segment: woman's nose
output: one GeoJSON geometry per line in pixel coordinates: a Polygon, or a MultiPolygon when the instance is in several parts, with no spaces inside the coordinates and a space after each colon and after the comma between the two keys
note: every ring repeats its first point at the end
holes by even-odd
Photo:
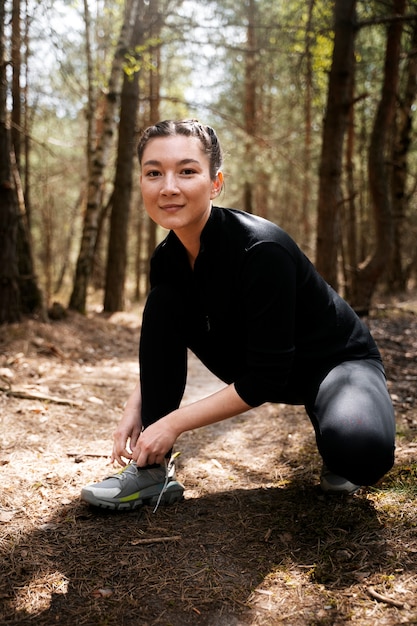
{"type": "Polygon", "coordinates": [[[166,195],[167,194],[174,194],[179,192],[176,176],[172,174],[167,173],[164,177],[161,192],[166,195]]]}

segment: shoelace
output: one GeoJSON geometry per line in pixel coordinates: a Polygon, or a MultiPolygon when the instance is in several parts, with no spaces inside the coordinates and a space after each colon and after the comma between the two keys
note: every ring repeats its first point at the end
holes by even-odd
{"type": "Polygon", "coordinates": [[[175,459],[182,453],[178,452],[175,452],[171,457],[169,461],[166,466],[165,479],[162,489],[158,497],[153,513],[156,513],[162,499],[163,495],[165,492],[167,488],[169,481],[169,476],[170,472],[174,465],[175,459]]]}

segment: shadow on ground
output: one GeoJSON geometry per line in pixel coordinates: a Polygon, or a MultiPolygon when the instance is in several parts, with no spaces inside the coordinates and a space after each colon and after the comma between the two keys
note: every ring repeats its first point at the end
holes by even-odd
{"type": "MultiPolygon", "coordinates": [[[[333,592],[351,589],[371,572],[393,573],[399,558],[392,559],[388,537],[371,501],[362,495],[351,498],[324,498],[316,488],[293,484],[284,488],[238,489],[186,500],[172,507],[160,509],[154,514],[148,508],[125,514],[96,512],[75,501],[56,510],[42,527],[18,538],[2,551],[1,624],[74,625],[161,625],[184,626],[190,624],[209,626],[244,624],[343,624],[348,607],[334,601],[333,592]],[[21,608],[25,601],[21,594],[36,594],[36,587],[49,579],[49,597],[38,598],[38,609],[32,597],[30,615],[21,608]],[[291,596],[300,593],[308,580],[311,590],[295,616],[291,609],[291,596]]],[[[403,556],[404,569],[415,575],[417,558],[416,553],[403,556]]]]}

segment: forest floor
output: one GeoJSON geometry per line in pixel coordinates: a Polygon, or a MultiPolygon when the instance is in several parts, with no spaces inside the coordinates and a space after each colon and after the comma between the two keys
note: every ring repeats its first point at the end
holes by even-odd
{"type": "MultiPolygon", "coordinates": [[[[378,485],[347,498],[324,496],[318,488],[320,462],[311,425],[302,408],[268,404],[222,423],[184,434],[177,442],[177,475],[186,488],[184,501],[172,506],[121,513],[96,512],[78,499],[81,487],[114,472],[108,461],[113,433],[124,403],[137,378],[137,347],[140,330],[138,313],[75,315],[47,324],[32,320],[0,329],[0,624],[88,626],[224,626],[379,625],[417,624],[417,300],[377,309],[367,320],[383,354],[398,419],[396,465],[378,485]]],[[[192,401],[217,389],[221,385],[192,357],[185,401],[192,401]]]]}

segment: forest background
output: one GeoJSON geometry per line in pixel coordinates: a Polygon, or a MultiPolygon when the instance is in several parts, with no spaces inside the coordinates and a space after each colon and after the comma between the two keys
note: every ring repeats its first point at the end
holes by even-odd
{"type": "MultiPolygon", "coordinates": [[[[416,464],[417,430],[417,193],[416,113],[417,67],[417,0],[231,0],[195,2],[191,0],[0,0],[0,625],[179,626],[390,626],[417,625],[416,464]],[[153,512],[150,507],[114,515],[98,514],[79,501],[80,488],[108,476],[112,434],[138,376],[137,353],[150,254],[164,234],[149,221],[141,204],[136,146],[140,130],[159,119],[194,117],[215,126],[225,149],[226,188],[219,202],[265,216],[288,230],[322,273],[365,318],[381,351],[397,418],[396,465],[377,485],[342,499],[324,496],[318,486],[321,466],[313,431],[302,407],[266,404],[219,424],[183,434],[176,445],[178,478],[185,484],[185,502],[153,512]]],[[[221,384],[190,354],[184,402],[189,403],[217,390],[221,384]]]]}
{"type": "Polygon", "coordinates": [[[246,1],[138,0],[73,0],[1,0],[0,202],[0,323],[18,321],[22,314],[67,308],[85,313],[90,301],[109,312],[121,310],[146,295],[148,259],[163,233],[149,222],[141,207],[135,151],[140,130],[159,119],[193,117],[215,126],[226,152],[226,187],[219,203],[265,216],[288,230],[326,278],[360,312],[367,313],[376,294],[398,294],[414,288],[417,275],[417,170],[416,131],[413,125],[417,87],[417,3],[409,0],[336,0],[246,1]]]}

